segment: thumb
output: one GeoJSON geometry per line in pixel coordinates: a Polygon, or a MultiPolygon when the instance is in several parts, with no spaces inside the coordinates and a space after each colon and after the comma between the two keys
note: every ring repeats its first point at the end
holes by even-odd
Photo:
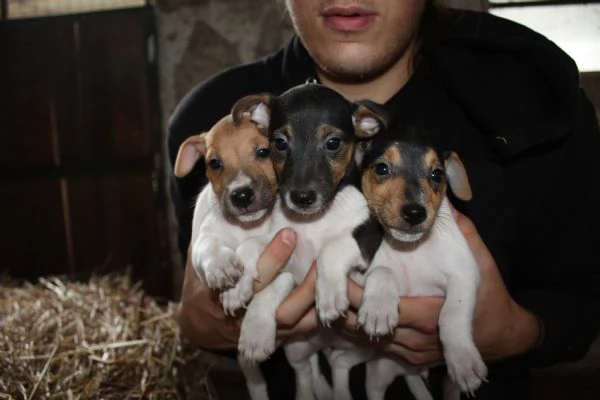
{"type": "Polygon", "coordinates": [[[253,287],[255,291],[259,291],[268,285],[287,263],[296,245],[296,234],[292,229],[284,228],[278,232],[267,246],[259,259],[257,267],[258,273],[258,279],[254,281],[253,287]]]}

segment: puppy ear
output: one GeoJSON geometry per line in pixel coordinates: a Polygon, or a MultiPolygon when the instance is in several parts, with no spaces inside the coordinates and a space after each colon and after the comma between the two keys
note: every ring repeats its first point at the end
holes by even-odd
{"type": "Polygon", "coordinates": [[[364,160],[364,156],[369,146],[371,141],[369,140],[362,140],[357,143],[356,148],[354,154],[354,160],[356,164],[359,168],[362,168],[362,165],[364,160]]]}
{"type": "Polygon", "coordinates": [[[360,138],[369,138],[378,133],[381,129],[386,128],[389,120],[387,111],[384,109],[383,105],[367,100],[362,100],[354,102],[355,108],[353,115],[353,122],[356,135],[360,138]]]}
{"type": "Polygon", "coordinates": [[[260,94],[258,95],[250,95],[242,98],[237,101],[232,108],[231,113],[234,125],[239,125],[243,120],[245,114],[250,113],[250,120],[257,124],[261,128],[268,129],[270,118],[270,108],[271,96],[267,94],[260,94]]]}
{"type": "Polygon", "coordinates": [[[186,176],[192,170],[198,159],[204,156],[206,151],[206,144],[205,139],[206,133],[195,135],[190,137],[182,143],[179,149],[175,163],[174,170],[174,175],[180,178],[186,176]]]}
{"type": "Polygon", "coordinates": [[[458,198],[464,201],[469,201],[472,197],[472,192],[464,165],[458,155],[454,152],[448,152],[444,154],[445,162],[445,170],[449,185],[452,191],[456,196],[458,198]]]}

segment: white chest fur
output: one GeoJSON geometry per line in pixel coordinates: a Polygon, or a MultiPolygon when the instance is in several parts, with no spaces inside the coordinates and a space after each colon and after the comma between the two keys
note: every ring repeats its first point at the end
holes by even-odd
{"type": "Polygon", "coordinates": [[[476,285],[479,283],[479,270],[465,240],[456,223],[449,207],[448,200],[444,199],[431,232],[419,241],[412,243],[402,243],[388,237],[383,241],[374,258],[372,266],[378,265],[389,266],[396,278],[401,296],[445,296],[449,281],[453,277],[458,275],[472,282],[476,285]]]}

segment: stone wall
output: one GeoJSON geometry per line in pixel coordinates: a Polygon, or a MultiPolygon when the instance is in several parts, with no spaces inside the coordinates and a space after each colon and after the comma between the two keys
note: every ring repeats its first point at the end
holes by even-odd
{"type": "MultiPolygon", "coordinates": [[[[166,130],[168,120],[177,104],[186,93],[197,84],[213,74],[229,66],[253,60],[276,50],[291,37],[293,30],[282,3],[275,0],[262,1],[246,0],[157,0],[155,5],[158,36],[159,74],[161,96],[162,118],[166,130]]],[[[175,268],[174,288],[178,294],[182,269],[176,243],[176,225],[171,209],[169,215],[170,238],[175,268]]]]}
{"type": "Polygon", "coordinates": [[[157,0],[156,8],[157,22],[159,34],[159,65],[163,113],[167,118],[184,94],[199,82],[225,67],[252,60],[277,49],[292,35],[292,28],[282,6],[276,1],[230,0],[157,0]]]}

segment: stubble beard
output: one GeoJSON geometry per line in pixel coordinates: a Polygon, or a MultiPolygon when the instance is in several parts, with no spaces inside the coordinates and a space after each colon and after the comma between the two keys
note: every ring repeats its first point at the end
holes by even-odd
{"type": "Polygon", "coordinates": [[[323,57],[317,54],[311,55],[320,73],[324,75],[329,80],[341,83],[364,83],[375,79],[383,75],[400,64],[405,64],[409,70],[412,69],[412,65],[414,60],[414,53],[417,46],[413,46],[412,40],[403,45],[389,46],[380,50],[379,53],[361,57],[357,59],[356,57],[347,57],[347,59],[338,59],[326,53],[323,57]]]}

